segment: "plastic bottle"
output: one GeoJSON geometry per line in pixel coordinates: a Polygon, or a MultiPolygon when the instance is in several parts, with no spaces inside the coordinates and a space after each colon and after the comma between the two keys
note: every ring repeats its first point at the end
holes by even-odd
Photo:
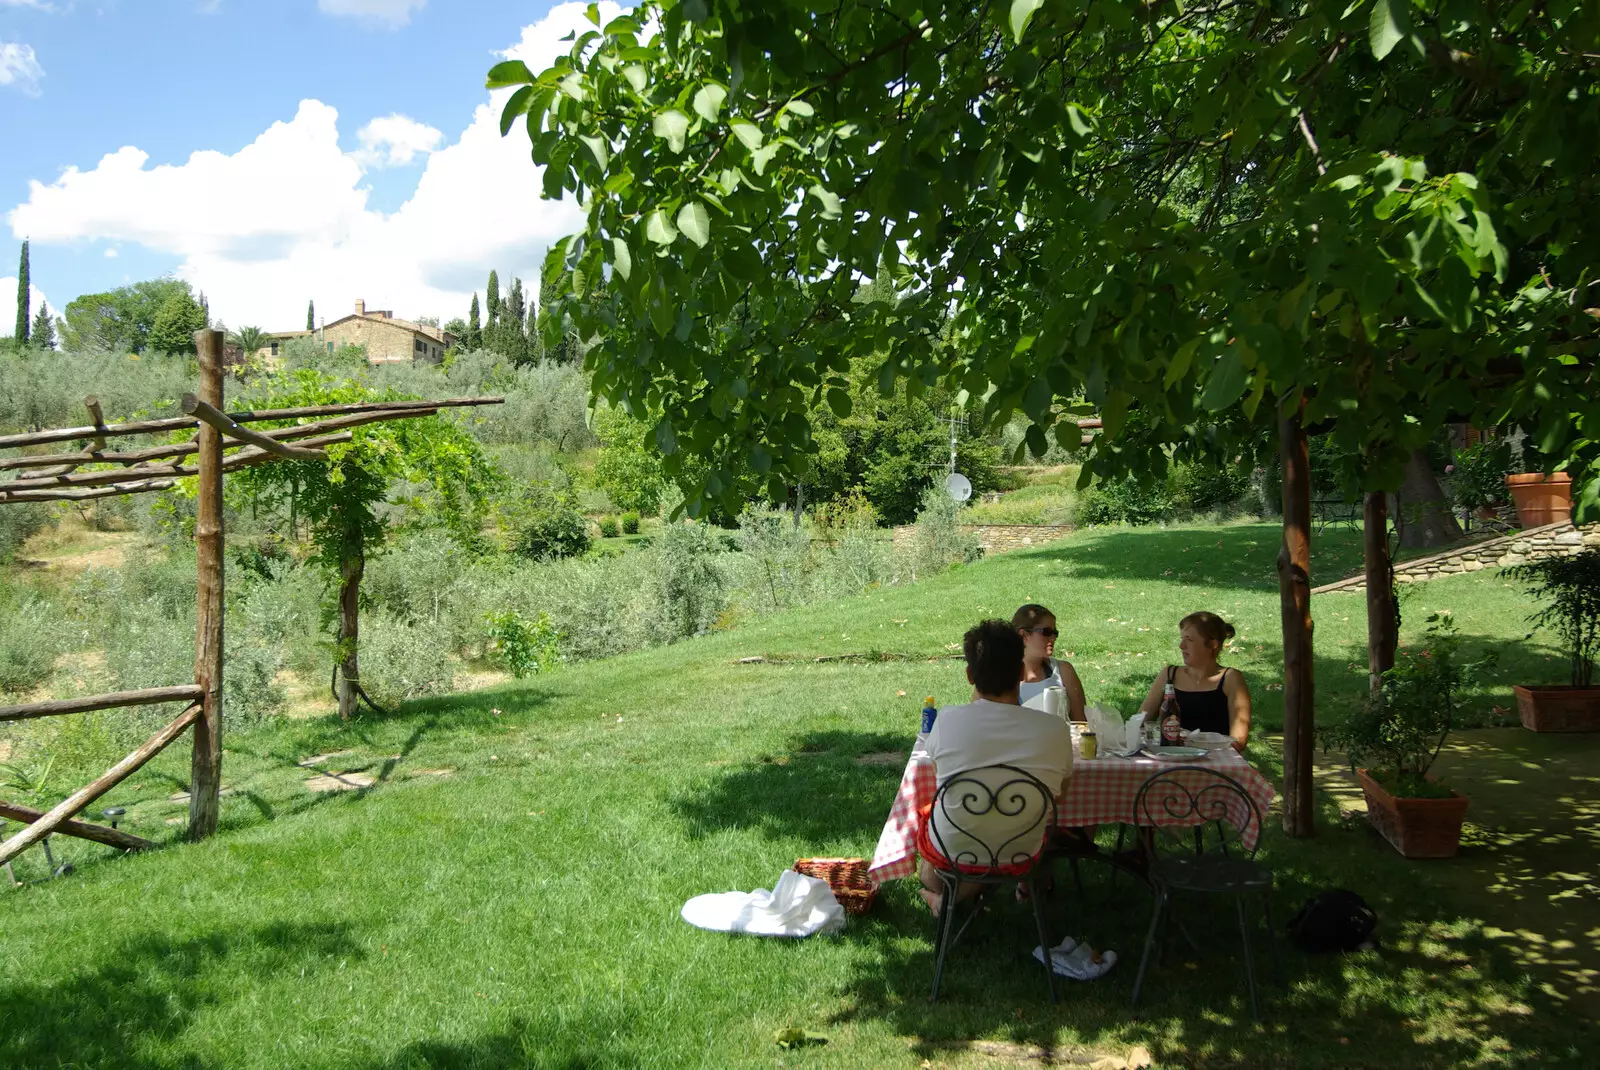
{"type": "Polygon", "coordinates": [[[927,696],[924,701],[924,705],[921,714],[921,734],[925,736],[932,730],[938,713],[934,696],[927,696]]]}
{"type": "Polygon", "coordinates": [[[1181,744],[1182,738],[1181,718],[1174,684],[1170,682],[1165,685],[1164,694],[1159,713],[1159,724],[1160,742],[1164,745],[1175,746],[1181,744]]]}

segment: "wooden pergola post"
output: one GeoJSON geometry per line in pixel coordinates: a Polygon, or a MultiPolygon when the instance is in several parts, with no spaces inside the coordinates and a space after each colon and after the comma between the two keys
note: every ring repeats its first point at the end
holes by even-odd
{"type": "Polygon", "coordinates": [[[1313,626],[1310,608],[1310,567],[1311,493],[1307,436],[1302,421],[1305,403],[1303,399],[1280,415],[1280,447],[1282,471],[1283,541],[1278,560],[1284,664],[1284,779],[1282,828],[1291,836],[1304,837],[1314,833],[1313,787],[1314,729],[1313,626]]]}
{"type": "Polygon", "coordinates": [[[1370,692],[1375,700],[1379,694],[1381,674],[1394,666],[1398,640],[1394,586],[1388,543],[1388,506],[1386,494],[1380,490],[1365,494],[1364,511],[1364,565],[1366,588],[1370,692]]]}
{"type": "MultiPolygon", "coordinates": [[[[198,582],[195,681],[202,691],[201,714],[194,724],[188,837],[195,841],[213,835],[218,823],[221,783],[223,710],[222,706],[224,602],[222,490],[223,486],[223,442],[220,430],[202,421],[197,431],[197,517],[195,535],[197,554],[198,582]]],[[[223,409],[223,332],[209,329],[195,332],[200,374],[199,399],[216,409],[223,409]]]]}

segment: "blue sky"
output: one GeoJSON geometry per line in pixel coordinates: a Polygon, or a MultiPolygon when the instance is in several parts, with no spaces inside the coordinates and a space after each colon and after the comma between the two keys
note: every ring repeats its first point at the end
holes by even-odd
{"type": "Polygon", "coordinates": [[[0,293],[14,270],[17,242],[30,237],[33,282],[58,311],[76,296],[171,272],[208,292],[214,313],[229,324],[284,329],[302,326],[307,298],[331,320],[358,298],[402,316],[461,315],[490,268],[531,279],[548,243],[574,227],[573,206],[541,203],[524,133],[500,140],[482,76],[508,50],[537,69],[560,49],[559,37],[582,20],[583,5],[444,0],[0,0],[0,217],[11,240],[0,253],[0,293]]]}

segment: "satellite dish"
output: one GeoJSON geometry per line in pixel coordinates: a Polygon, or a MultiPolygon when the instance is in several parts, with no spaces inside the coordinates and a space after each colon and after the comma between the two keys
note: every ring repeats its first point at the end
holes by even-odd
{"type": "Polygon", "coordinates": [[[964,502],[972,498],[973,488],[971,482],[967,477],[959,473],[953,473],[946,477],[944,485],[947,492],[952,499],[957,502],[964,502]]]}

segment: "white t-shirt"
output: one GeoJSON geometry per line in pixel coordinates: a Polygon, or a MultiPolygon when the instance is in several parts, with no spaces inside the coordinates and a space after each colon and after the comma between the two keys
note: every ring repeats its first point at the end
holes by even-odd
{"type": "MultiPolygon", "coordinates": [[[[1038,681],[1022,681],[1019,685],[1019,701],[1025,705],[1036,699],[1049,687],[1066,688],[1061,669],[1061,663],[1055,659],[1049,659],[1051,670],[1050,675],[1038,681]]],[[[1067,717],[1064,710],[1062,717],[1067,717]]]]}
{"type": "MultiPolygon", "coordinates": [[[[941,785],[957,774],[1000,764],[1012,765],[1038,778],[1056,796],[1072,769],[1071,731],[1064,720],[1035,709],[979,699],[968,704],[942,708],[927,739],[927,749],[934,762],[937,781],[941,785]]],[[[1022,813],[1012,816],[992,811],[961,818],[958,822],[972,833],[970,837],[955,829],[938,806],[933,813],[935,846],[943,840],[951,861],[970,861],[954,856],[973,838],[1002,853],[1001,862],[1036,851],[1054,814],[1040,816],[1030,793],[1022,813]]],[[[984,782],[994,789],[1015,775],[1002,770],[984,782]]],[[[974,847],[984,864],[989,861],[988,852],[974,847]]],[[[954,792],[949,800],[952,810],[956,801],[954,792]]]]}

